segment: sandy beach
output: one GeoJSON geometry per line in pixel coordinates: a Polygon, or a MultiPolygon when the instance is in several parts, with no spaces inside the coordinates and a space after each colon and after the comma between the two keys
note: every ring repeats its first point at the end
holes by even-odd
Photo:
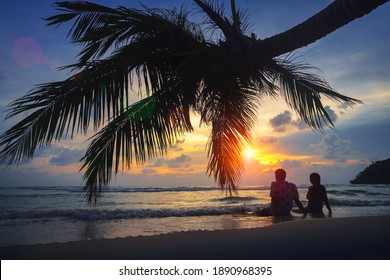
{"type": "Polygon", "coordinates": [[[236,230],[187,232],[168,234],[156,236],[148,236],[49,244],[6,247],[0,248],[0,256],[2,260],[11,259],[32,259],[45,260],[56,259],[60,260],[105,259],[196,259],[263,259],[334,260],[349,259],[354,260],[359,259],[363,260],[390,259],[390,216],[377,216],[373,217],[329,218],[300,220],[281,223],[262,228],[236,230]]]}

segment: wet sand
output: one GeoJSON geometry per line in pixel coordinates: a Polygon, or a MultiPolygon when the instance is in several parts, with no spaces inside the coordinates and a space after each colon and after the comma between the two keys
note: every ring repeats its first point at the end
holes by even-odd
{"type": "Polygon", "coordinates": [[[185,232],[168,234],[156,236],[148,236],[49,244],[5,247],[0,248],[0,256],[2,260],[13,259],[60,260],[93,260],[97,259],[110,260],[136,259],[140,260],[161,259],[180,260],[203,259],[235,259],[239,260],[260,259],[278,260],[282,259],[307,260],[369,260],[390,259],[390,216],[377,216],[373,217],[327,218],[297,220],[272,225],[265,228],[232,230],[185,232]]]}

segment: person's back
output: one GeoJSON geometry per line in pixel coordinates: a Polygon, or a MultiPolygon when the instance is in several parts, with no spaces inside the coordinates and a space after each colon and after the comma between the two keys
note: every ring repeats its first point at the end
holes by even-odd
{"type": "Polygon", "coordinates": [[[323,203],[327,200],[327,196],[325,187],[323,185],[319,185],[317,186],[311,186],[309,187],[307,195],[308,203],[307,209],[309,213],[322,213],[323,203]]]}
{"type": "Polygon", "coordinates": [[[273,209],[274,215],[289,215],[291,210],[293,206],[293,201],[298,198],[298,194],[297,189],[295,185],[286,181],[276,181],[271,183],[271,191],[270,195],[272,198],[275,205],[274,205],[273,209]]]}
{"type": "Polygon", "coordinates": [[[311,174],[310,175],[310,180],[312,184],[312,186],[310,186],[308,190],[307,197],[308,201],[307,212],[317,214],[322,214],[322,212],[324,202],[330,214],[332,211],[328,201],[327,192],[325,188],[321,183],[321,179],[319,174],[317,173],[313,173],[311,174]]]}
{"type": "Polygon", "coordinates": [[[293,202],[295,202],[302,212],[306,212],[302,205],[299,199],[299,195],[295,184],[285,181],[286,176],[286,172],[282,169],[275,170],[275,177],[276,181],[272,182],[270,190],[271,201],[272,215],[276,216],[279,215],[290,215],[290,212],[293,206],[293,202]]]}

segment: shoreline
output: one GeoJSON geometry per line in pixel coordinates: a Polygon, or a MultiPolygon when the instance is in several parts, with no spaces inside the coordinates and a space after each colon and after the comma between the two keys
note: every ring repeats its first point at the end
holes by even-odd
{"type": "Polygon", "coordinates": [[[354,260],[369,260],[390,259],[390,244],[388,240],[390,233],[390,216],[374,216],[372,217],[325,218],[318,219],[296,220],[260,228],[250,229],[184,232],[152,236],[142,236],[111,239],[69,242],[38,245],[23,245],[0,248],[0,256],[2,260],[22,260],[111,260],[140,259],[144,260],[207,259],[239,259],[243,260],[262,259],[331,260],[349,259],[354,260]]]}

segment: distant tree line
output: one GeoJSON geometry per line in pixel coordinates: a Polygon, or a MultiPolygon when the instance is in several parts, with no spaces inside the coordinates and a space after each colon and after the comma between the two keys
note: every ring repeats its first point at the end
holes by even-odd
{"type": "Polygon", "coordinates": [[[374,162],[356,176],[355,179],[351,180],[350,183],[355,184],[390,184],[390,158],[388,159],[374,162]]]}

